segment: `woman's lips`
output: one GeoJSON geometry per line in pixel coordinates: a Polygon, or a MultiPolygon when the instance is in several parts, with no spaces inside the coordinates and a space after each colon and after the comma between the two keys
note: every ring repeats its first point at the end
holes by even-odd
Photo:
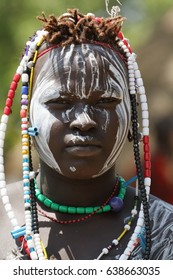
{"type": "Polygon", "coordinates": [[[66,146],[66,151],[71,154],[74,155],[83,157],[89,156],[93,156],[98,154],[101,152],[101,148],[102,149],[100,144],[99,141],[93,139],[93,137],[89,137],[75,136],[77,137],[73,137],[70,141],[70,138],[66,146]]]}

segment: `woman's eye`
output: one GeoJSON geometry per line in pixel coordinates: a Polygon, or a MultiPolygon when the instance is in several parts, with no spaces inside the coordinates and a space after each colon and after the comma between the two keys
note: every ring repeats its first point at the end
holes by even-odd
{"type": "Polygon", "coordinates": [[[61,98],[62,99],[54,99],[47,102],[46,103],[47,106],[66,106],[70,105],[70,100],[65,99],[61,98]]]}
{"type": "Polygon", "coordinates": [[[97,105],[115,105],[119,103],[119,100],[114,98],[102,98],[98,100],[96,104],[97,105]]]}

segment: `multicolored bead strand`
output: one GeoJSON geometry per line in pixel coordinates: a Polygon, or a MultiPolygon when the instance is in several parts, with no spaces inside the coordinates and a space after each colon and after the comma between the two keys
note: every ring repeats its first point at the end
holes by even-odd
{"type": "Polygon", "coordinates": [[[9,199],[7,190],[6,185],[5,175],[4,166],[4,150],[3,152],[4,145],[5,135],[7,127],[9,116],[11,113],[11,108],[13,103],[13,99],[15,96],[15,92],[19,81],[21,77],[20,72],[19,74],[17,70],[15,74],[11,83],[10,88],[8,92],[8,96],[6,100],[5,106],[2,117],[1,116],[0,131],[0,191],[2,199],[3,204],[9,218],[12,226],[15,230],[19,228],[17,219],[16,218],[12,209],[12,207],[9,199]]]}

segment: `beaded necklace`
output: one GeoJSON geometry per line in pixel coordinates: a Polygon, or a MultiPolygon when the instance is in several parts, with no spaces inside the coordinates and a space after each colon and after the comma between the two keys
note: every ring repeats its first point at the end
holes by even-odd
{"type": "Polygon", "coordinates": [[[90,214],[97,213],[97,214],[105,212],[111,211],[117,212],[121,210],[123,206],[123,200],[126,193],[126,191],[125,180],[121,177],[117,177],[117,179],[113,191],[110,196],[102,206],[88,207],[76,207],[61,205],[52,201],[42,194],[41,193],[35,181],[35,187],[36,195],[37,199],[47,207],[50,208],[56,212],[59,212],[73,214],[90,214]],[[119,192],[117,196],[114,196],[115,193],[117,189],[118,184],[119,182],[119,192]]]}

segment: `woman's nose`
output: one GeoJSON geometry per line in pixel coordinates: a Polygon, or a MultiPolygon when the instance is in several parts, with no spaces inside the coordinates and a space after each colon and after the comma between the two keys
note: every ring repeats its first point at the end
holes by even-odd
{"type": "Polygon", "coordinates": [[[85,109],[80,112],[77,112],[76,111],[74,121],[73,119],[70,125],[70,128],[73,129],[78,129],[82,131],[86,131],[91,129],[93,128],[97,128],[98,124],[97,123],[93,118],[93,115],[90,109],[85,109]]]}

